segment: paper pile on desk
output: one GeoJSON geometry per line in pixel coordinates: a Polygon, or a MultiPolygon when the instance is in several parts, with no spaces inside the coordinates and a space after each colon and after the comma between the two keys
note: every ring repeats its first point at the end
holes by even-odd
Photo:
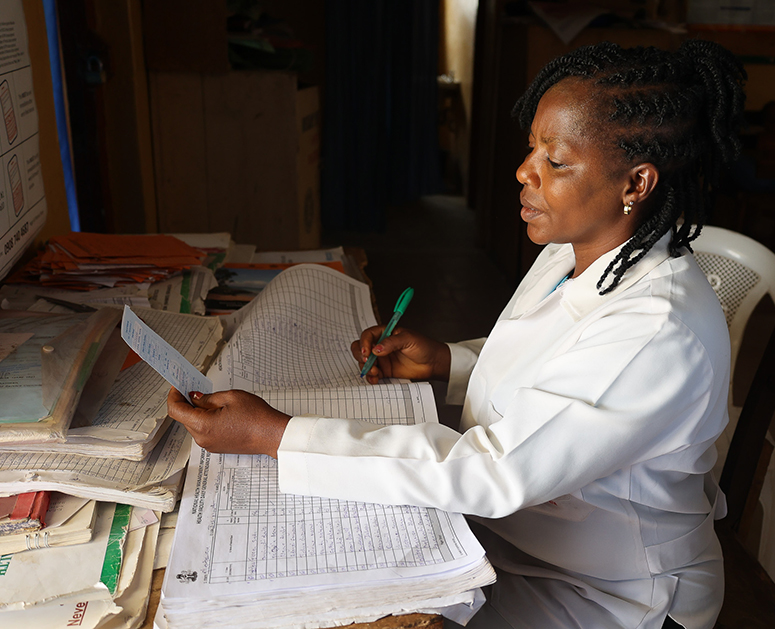
{"type": "MultiPolygon", "coordinates": [[[[58,454],[74,454],[125,459],[139,461],[146,457],[159,441],[171,421],[167,419],[166,402],[169,386],[147,363],[136,360],[116,375],[112,369],[106,371],[107,380],[98,394],[93,396],[86,393],[80,404],[81,414],[76,413],[76,418],[66,434],[66,442],[53,444],[0,445],[0,468],[3,452],[30,452],[58,454]]],[[[217,350],[222,334],[222,326],[217,318],[171,313],[150,309],[135,309],[142,319],[198,369],[204,369],[217,350]]],[[[124,340],[117,338],[118,347],[105,352],[106,356],[119,359],[119,368],[129,350],[124,340]]],[[[121,311],[116,311],[116,317],[120,318],[121,311]]],[[[5,490],[0,483],[0,492],[5,490]]]]}
{"type": "Polygon", "coordinates": [[[139,626],[145,617],[159,526],[159,516],[151,512],[138,518],[133,508],[113,503],[98,503],[93,540],[78,546],[34,550],[0,558],[0,625],[5,629],[28,629],[32,627],[55,629],[77,626],[83,629],[125,629],[139,626]]]}
{"type": "MultiPolygon", "coordinates": [[[[69,427],[64,443],[40,443],[6,444],[0,447],[0,496],[33,491],[53,490],[89,499],[115,501],[166,512],[173,509],[181,488],[183,473],[188,456],[190,438],[184,429],[166,416],[166,400],[170,385],[145,362],[136,362],[116,375],[109,369],[96,396],[83,395],[78,408],[91,420],[69,427]]],[[[194,365],[202,370],[216,351],[221,335],[221,325],[218,319],[148,310],[138,309],[143,318],[157,333],[161,333],[194,365]]],[[[113,351],[106,354],[123,361],[128,349],[124,341],[119,338],[124,354],[113,351]]],[[[121,311],[104,311],[119,320],[121,311]]],[[[69,315],[80,318],[89,315],[69,315]]]]}
{"type": "Polygon", "coordinates": [[[63,236],[53,237],[48,241],[46,249],[36,258],[7,280],[11,283],[35,283],[41,285],[80,290],[159,281],[184,270],[201,264],[205,257],[203,252],[172,236],[164,235],[112,235],[73,232],[63,236]]]}
{"type": "Polygon", "coordinates": [[[96,513],[96,501],[84,499],[57,492],[36,492],[50,497],[49,506],[45,514],[46,522],[41,528],[0,535],[0,555],[11,554],[37,549],[43,549],[58,546],[66,546],[84,543],[91,539],[96,513]]]}
{"type": "MultiPolygon", "coordinates": [[[[387,614],[415,611],[440,611],[462,622],[471,616],[482,602],[480,587],[493,581],[495,574],[462,516],[424,508],[379,505],[282,494],[277,485],[277,462],[266,456],[212,455],[193,445],[172,551],[163,588],[162,613],[170,629],[221,626],[225,615],[233,627],[314,627],[372,620],[387,614]]],[[[368,286],[321,265],[299,265],[284,271],[252,301],[233,335],[207,374],[217,389],[237,388],[259,393],[272,406],[292,415],[311,413],[393,424],[410,424],[438,420],[432,390],[428,383],[383,383],[373,386],[364,383],[349,348],[352,340],[374,321],[368,286]]]]}
{"type": "MultiPolygon", "coordinates": [[[[494,573],[462,516],[427,508],[380,505],[283,494],[278,490],[276,461],[265,456],[211,455],[194,445],[171,556],[163,589],[162,609],[169,629],[218,627],[226,614],[231,626],[248,628],[301,627],[307,628],[371,621],[388,614],[423,611],[440,612],[464,623],[484,601],[479,588],[494,581],[494,573]]],[[[265,393],[268,402],[290,413],[318,413],[327,407],[339,415],[377,419],[384,406],[361,387],[346,389],[265,393]]],[[[396,411],[403,415],[411,405],[415,421],[434,420],[435,409],[429,384],[393,384],[392,399],[405,400],[396,411]]]]}

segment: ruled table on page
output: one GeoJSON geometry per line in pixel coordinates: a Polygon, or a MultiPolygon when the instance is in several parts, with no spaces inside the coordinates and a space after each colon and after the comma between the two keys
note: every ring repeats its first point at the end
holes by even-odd
{"type": "MultiPolygon", "coordinates": [[[[207,577],[210,582],[275,578],[389,568],[420,566],[448,561],[453,558],[455,544],[445,541],[440,519],[447,516],[433,509],[403,506],[393,506],[284,494],[279,491],[276,460],[263,456],[224,455],[219,470],[221,478],[214,508],[212,550],[207,577]],[[242,555],[233,551],[239,543],[242,555]]],[[[269,403],[291,414],[314,412],[405,425],[424,420],[425,408],[413,385],[388,385],[383,387],[347,388],[332,390],[285,390],[265,394],[269,403]]]]}
{"type": "MultiPolygon", "coordinates": [[[[182,502],[176,544],[184,545],[187,552],[174,555],[170,570],[184,574],[198,572],[197,583],[227,590],[242,584],[263,581],[268,588],[283,588],[302,579],[322,585],[332,578],[349,581],[374,578],[379,572],[425,570],[430,565],[447,566],[466,559],[465,545],[458,537],[458,516],[430,508],[386,505],[280,493],[276,460],[262,455],[221,455],[208,453],[194,445],[182,502]]],[[[437,420],[432,388],[426,382],[310,390],[277,390],[262,394],[269,403],[291,414],[311,413],[350,417],[387,424],[410,424],[437,420]]]]}
{"type": "Polygon", "coordinates": [[[208,373],[218,390],[236,388],[254,392],[280,388],[325,387],[368,384],[359,376],[359,368],[350,351],[351,342],[359,338],[363,329],[376,323],[371,306],[368,286],[334,270],[320,266],[307,265],[287,269],[264,289],[248,308],[252,309],[208,373]]]}

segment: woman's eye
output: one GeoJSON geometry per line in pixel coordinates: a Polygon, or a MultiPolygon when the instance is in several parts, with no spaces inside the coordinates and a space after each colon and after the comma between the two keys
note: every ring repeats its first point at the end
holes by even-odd
{"type": "Polygon", "coordinates": [[[550,158],[547,157],[547,160],[552,168],[555,169],[559,169],[563,167],[563,164],[555,161],[550,158]]]}

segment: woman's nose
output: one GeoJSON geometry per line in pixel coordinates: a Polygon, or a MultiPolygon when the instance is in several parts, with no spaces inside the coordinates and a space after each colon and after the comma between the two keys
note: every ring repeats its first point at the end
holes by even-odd
{"type": "Polygon", "coordinates": [[[517,168],[516,175],[516,180],[523,185],[530,185],[537,188],[537,178],[535,170],[530,164],[530,159],[532,152],[526,156],[521,165],[517,168]]]}

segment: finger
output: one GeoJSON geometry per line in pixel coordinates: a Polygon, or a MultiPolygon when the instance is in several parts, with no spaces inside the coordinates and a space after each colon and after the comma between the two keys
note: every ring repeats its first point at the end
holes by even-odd
{"type": "Polygon", "coordinates": [[[200,412],[189,404],[185,397],[173,388],[168,395],[168,415],[174,419],[186,425],[195,420],[195,413],[200,412]]]}
{"type": "Polygon", "coordinates": [[[230,397],[231,392],[227,391],[217,392],[210,394],[204,394],[197,391],[189,392],[193,405],[197,408],[208,410],[214,410],[222,408],[228,405],[230,400],[234,400],[233,396],[230,397]]]}
{"type": "Polygon", "coordinates": [[[184,396],[174,387],[170,387],[168,394],[168,403],[178,403],[182,401],[188,403],[184,396]]]}
{"type": "Polygon", "coordinates": [[[372,350],[376,356],[381,357],[386,356],[394,352],[402,350],[412,343],[409,335],[403,334],[402,335],[403,329],[399,328],[396,328],[391,335],[375,344],[372,350]]]}
{"type": "Polygon", "coordinates": [[[351,352],[356,361],[357,361],[361,364],[365,363],[366,358],[361,348],[361,340],[356,340],[351,343],[351,352]]]}
{"type": "Polygon", "coordinates": [[[366,374],[365,379],[371,384],[377,384],[382,376],[382,372],[378,369],[376,365],[366,374]]]}
{"type": "Polygon", "coordinates": [[[174,417],[192,407],[183,395],[173,387],[171,387],[168,396],[168,412],[174,417]]]}
{"type": "Polygon", "coordinates": [[[379,326],[373,326],[362,331],[360,341],[362,353],[367,357],[371,353],[373,345],[377,343],[385,327],[386,326],[381,325],[379,326]]]}

